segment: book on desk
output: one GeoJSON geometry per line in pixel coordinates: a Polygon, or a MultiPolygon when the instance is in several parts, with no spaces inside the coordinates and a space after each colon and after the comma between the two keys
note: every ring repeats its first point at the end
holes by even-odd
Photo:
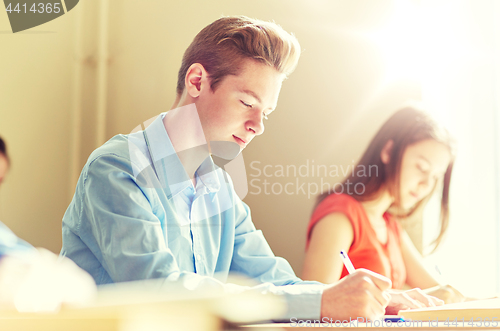
{"type": "Polygon", "coordinates": [[[406,320],[435,321],[435,320],[442,321],[464,320],[466,322],[471,320],[475,321],[482,320],[497,321],[500,327],[500,298],[493,298],[489,299],[477,300],[440,306],[423,308],[419,309],[405,310],[401,311],[397,314],[406,320]]]}

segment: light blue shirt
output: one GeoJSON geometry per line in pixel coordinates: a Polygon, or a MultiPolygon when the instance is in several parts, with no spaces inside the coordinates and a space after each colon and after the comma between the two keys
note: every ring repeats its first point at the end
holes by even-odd
{"type": "Polygon", "coordinates": [[[259,291],[265,293],[269,292],[284,296],[288,304],[288,311],[284,318],[319,318],[321,298],[324,285],[314,282],[306,282],[296,277],[289,263],[284,259],[274,255],[260,230],[256,230],[251,218],[249,207],[237,197],[229,176],[208,157],[196,171],[196,188],[188,177],[171,143],[163,123],[164,114],[160,114],[145,130],[127,135],[117,135],[92,153],[83,169],[79,179],[74,197],[63,218],[63,245],[61,254],[70,258],[93,277],[97,284],[160,278],[175,281],[188,279],[192,287],[219,286],[227,290],[229,286],[223,284],[230,273],[239,273],[265,284],[257,287],[259,291]]]}

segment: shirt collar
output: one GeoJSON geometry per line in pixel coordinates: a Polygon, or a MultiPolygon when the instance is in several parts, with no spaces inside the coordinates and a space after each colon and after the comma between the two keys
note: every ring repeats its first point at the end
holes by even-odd
{"type": "MultiPolygon", "coordinates": [[[[164,125],[163,120],[167,113],[162,113],[144,130],[146,142],[154,167],[156,173],[162,183],[168,184],[168,197],[169,199],[181,192],[192,184],[172,144],[164,125]],[[166,180],[161,179],[166,174],[166,180]]],[[[204,160],[195,173],[196,178],[200,180],[202,185],[206,186],[209,192],[217,192],[220,188],[220,182],[216,171],[222,171],[214,163],[210,156],[204,160]]]]}
{"type": "Polygon", "coordinates": [[[196,172],[197,178],[202,182],[204,186],[206,186],[209,192],[215,192],[219,191],[221,185],[217,172],[222,170],[214,164],[213,160],[209,155],[202,163],[196,172]]]}

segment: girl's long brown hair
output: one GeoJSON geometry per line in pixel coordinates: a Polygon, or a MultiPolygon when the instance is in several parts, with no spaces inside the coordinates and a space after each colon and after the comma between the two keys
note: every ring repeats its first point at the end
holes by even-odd
{"type": "Polygon", "coordinates": [[[10,160],[7,151],[7,147],[3,139],[0,136],[0,154],[4,155],[7,160],[7,161],[10,165],[10,160]]]}
{"type": "MultiPolygon", "coordinates": [[[[454,141],[446,129],[435,120],[425,111],[414,107],[405,107],[394,114],[384,123],[370,143],[357,165],[354,169],[376,169],[376,176],[367,176],[365,171],[362,176],[358,176],[359,171],[354,171],[339,184],[335,188],[335,192],[342,192],[350,195],[358,201],[367,201],[375,199],[384,184],[398,206],[400,199],[400,178],[402,157],[407,147],[422,140],[432,139],[448,147],[452,156],[451,160],[444,175],[441,202],[440,223],[440,231],[433,243],[435,250],[441,241],[449,223],[449,190],[454,158],[454,141]],[[381,159],[381,151],[389,140],[393,141],[389,164],[384,164],[381,159]],[[359,195],[356,190],[349,190],[346,184],[353,185],[350,187],[357,187],[356,184],[362,184],[364,191],[359,195]]],[[[401,218],[409,217],[420,208],[423,208],[431,194],[423,199],[409,211],[399,212],[397,216],[401,218]]],[[[328,191],[319,195],[315,207],[328,196],[336,193],[328,191]]]]}

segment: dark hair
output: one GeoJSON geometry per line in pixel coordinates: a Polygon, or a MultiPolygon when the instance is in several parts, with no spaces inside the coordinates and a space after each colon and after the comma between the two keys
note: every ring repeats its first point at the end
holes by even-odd
{"type": "Polygon", "coordinates": [[[5,142],[0,136],[0,154],[3,154],[6,158],[9,163],[9,157],[7,153],[7,147],[5,142]]]}
{"type": "MultiPolygon", "coordinates": [[[[425,111],[414,107],[405,107],[394,114],[384,123],[370,143],[357,165],[356,168],[361,167],[365,169],[375,168],[379,170],[376,176],[357,176],[357,172],[352,172],[340,185],[342,192],[349,192],[352,197],[359,201],[366,201],[373,200],[384,184],[397,204],[400,200],[400,183],[401,163],[404,152],[408,146],[423,140],[432,139],[448,147],[452,157],[444,175],[441,202],[441,220],[440,233],[433,242],[434,250],[439,245],[448,226],[449,220],[449,190],[455,151],[455,143],[449,132],[425,111]],[[389,140],[393,141],[389,164],[383,164],[381,157],[381,151],[389,140]],[[348,183],[354,187],[358,183],[362,184],[365,189],[361,194],[357,194],[357,190],[349,190],[344,186],[348,183]]],[[[396,215],[401,218],[406,218],[425,205],[432,193],[425,197],[410,210],[396,215]]],[[[318,196],[316,206],[330,194],[336,193],[325,192],[318,196]]]]}
{"type": "Polygon", "coordinates": [[[287,76],[295,69],[300,55],[300,46],[296,38],[282,29],[279,25],[272,22],[267,22],[242,16],[221,17],[207,26],[199,32],[185,52],[182,61],[181,67],[178,73],[177,94],[182,94],[185,86],[185,77],[190,66],[195,63],[202,64],[209,76],[211,90],[215,89],[225,76],[238,74],[242,62],[246,59],[253,59],[259,62],[273,67],[279,72],[287,76]]]}

